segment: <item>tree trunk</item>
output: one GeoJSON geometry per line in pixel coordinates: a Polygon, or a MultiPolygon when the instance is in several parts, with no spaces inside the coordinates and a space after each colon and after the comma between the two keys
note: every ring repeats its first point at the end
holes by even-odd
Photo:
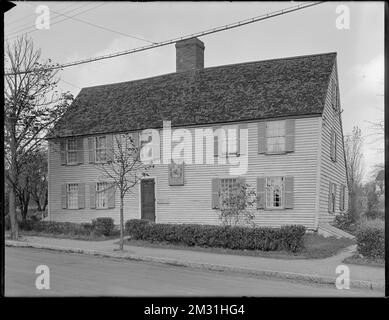
{"type": "Polygon", "coordinates": [[[23,199],[21,203],[21,211],[22,221],[25,223],[27,219],[28,211],[29,199],[29,195],[25,196],[27,197],[23,197],[23,199]]]}
{"type": "Polygon", "coordinates": [[[124,224],[123,207],[123,198],[124,198],[121,194],[120,201],[120,249],[122,252],[124,245],[124,224]]]}
{"type": "Polygon", "coordinates": [[[34,201],[36,202],[37,206],[37,210],[39,211],[43,211],[39,200],[34,201]]]}
{"type": "Polygon", "coordinates": [[[16,199],[15,190],[11,186],[9,193],[9,212],[11,228],[11,233],[10,235],[12,240],[17,240],[19,235],[18,234],[18,227],[16,213],[16,199]]]}
{"type": "Polygon", "coordinates": [[[11,239],[17,240],[19,236],[16,209],[16,186],[15,186],[17,179],[17,172],[16,167],[17,169],[16,149],[15,136],[15,131],[12,126],[10,137],[10,142],[11,164],[9,170],[9,175],[11,183],[10,182],[9,203],[9,211],[11,227],[11,239]]]}

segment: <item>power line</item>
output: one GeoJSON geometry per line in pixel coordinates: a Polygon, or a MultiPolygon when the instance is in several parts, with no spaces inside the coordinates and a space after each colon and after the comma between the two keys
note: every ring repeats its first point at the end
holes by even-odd
{"type": "MultiPolygon", "coordinates": [[[[32,16],[36,16],[36,13],[30,13],[26,15],[25,15],[20,18],[14,20],[10,22],[7,22],[6,25],[8,27],[11,25],[15,24],[15,23],[20,21],[25,20],[25,18],[32,16]]],[[[71,6],[65,5],[65,8],[68,7],[70,7],[74,4],[69,5],[71,6]]],[[[22,25],[26,25],[31,23],[25,23],[22,25]]],[[[61,10],[64,9],[64,8],[61,8],[61,10]]],[[[27,3],[25,2],[25,4],[29,4],[27,3]]],[[[20,25],[19,27],[21,27],[20,25]]]]}
{"type": "MultiPolygon", "coordinates": [[[[86,10],[79,12],[68,18],[65,18],[61,20],[57,21],[53,23],[50,23],[50,27],[56,24],[69,19],[70,18],[81,14],[95,9],[104,5],[106,4],[104,3],[102,3],[94,7],[86,9],[86,10]]],[[[26,34],[34,32],[38,30],[38,29],[35,28],[34,30],[26,32],[26,34]]],[[[16,37],[19,35],[17,35],[7,38],[8,40],[16,37]]]]}
{"type": "MultiPolygon", "coordinates": [[[[24,24],[23,25],[16,28],[16,30],[12,31],[8,34],[8,38],[10,36],[14,37],[13,34],[16,34],[25,30],[30,31],[31,31],[37,28],[36,27],[34,23],[32,26],[30,22],[24,24]],[[18,29],[19,28],[21,29],[18,29]]],[[[69,13],[75,10],[77,10],[84,7],[89,5],[89,3],[88,3],[66,11],[64,12],[69,13]]],[[[51,22],[59,17],[57,16],[52,19],[51,18],[51,22]]],[[[33,6],[34,5],[27,3],[29,2],[24,2],[27,4],[31,6],[33,6]]],[[[69,6],[72,7],[73,5],[73,4],[69,6]]]]}
{"type": "Polygon", "coordinates": [[[230,24],[196,33],[176,38],[145,46],[120,52],[118,52],[98,57],[92,58],[71,62],[49,67],[33,69],[34,70],[27,70],[15,72],[8,72],[4,75],[10,75],[30,73],[39,70],[49,70],[60,69],[68,67],[92,62],[102,60],[108,59],[120,56],[148,50],[172,44],[178,41],[192,39],[190,38],[199,37],[215,33],[238,27],[271,18],[281,15],[304,9],[310,7],[323,3],[325,1],[316,2],[307,4],[302,4],[295,6],[279,10],[259,16],[230,24]]]}
{"type": "Polygon", "coordinates": [[[131,35],[118,31],[116,31],[106,27],[92,23],[88,21],[79,18],[75,18],[71,16],[66,16],[68,15],[60,13],[53,11],[55,10],[50,10],[55,13],[83,23],[99,28],[104,30],[118,34],[135,39],[147,42],[154,44],[156,44],[156,42],[150,41],[146,39],[131,35]]]}

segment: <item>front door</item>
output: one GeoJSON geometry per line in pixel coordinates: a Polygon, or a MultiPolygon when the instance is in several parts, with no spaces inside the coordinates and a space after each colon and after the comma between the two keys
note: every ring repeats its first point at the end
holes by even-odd
{"type": "Polygon", "coordinates": [[[155,221],[155,184],[154,179],[142,179],[141,182],[141,219],[149,220],[151,221],[155,221]]]}

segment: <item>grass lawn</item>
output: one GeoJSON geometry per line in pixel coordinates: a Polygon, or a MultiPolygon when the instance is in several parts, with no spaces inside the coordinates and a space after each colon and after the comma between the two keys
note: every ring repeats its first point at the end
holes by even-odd
{"type": "Polygon", "coordinates": [[[114,239],[118,239],[120,236],[119,232],[115,232],[113,235],[107,236],[90,234],[92,235],[85,235],[63,234],[59,234],[49,233],[39,232],[31,230],[32,231],[19,230],[20,235],[25,236],[33,236],[46,237],[53,238],[72,239],[76,240],[95,241],[102,241],[114,239]]]}
{"type": "Polygon", "coordinates": [[[315,234],[305,234],[305,247],[302,251],[294,253],[285,251],[271,251],[249,250],[239,250],[219,248],[194,246],[191,247],[182,245],[157,242],[152,242],[140,240],[135,240],[125,239],[125,245],[139,246],[159,248],[173,249],[190,250],[224,254],[229,254],[253,256],[286,259],[316,259],[329,257],[338,253],[343,249],[354,244],[354,241],[349,239],[337,239],[332,237],[328,238],[315,234]]]}
{"type": "Polygon", "coordinates": [[[344,259],[343,263],[348,264],[362,265],[374,267],[385,267],[385,260],[383,259],[371,259],[366,257],[362,257],[358,255],[360,254],[356,254],[352,256],[345,259],[344,259]]]}

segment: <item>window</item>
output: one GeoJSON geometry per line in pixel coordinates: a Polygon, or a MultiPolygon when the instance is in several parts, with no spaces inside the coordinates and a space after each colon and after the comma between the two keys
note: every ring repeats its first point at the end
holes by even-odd
{"type": "Polygon", "coordinates": [[[140,144],[141,148],[140,153],[140,157],[142,160],[143,161],[147,161],[154,160],[153,149],[152,145],[148,144],[149,143],[152,142],[153,138],[152,131],[142,131],[140,134],[140,144]],[[149,145],[145,146],[143,145],[147,144],[149,145]]]}
{"type": "Polygon", "coordinates": [[[267,178],[266,179],[266,208],[283,208],[284,206],[284,178],[282,177],[269,177],[267,178]]]}
{"type": "Polygon", "coordinates": [[[108,192],[109,184],[105,182],[100,182],[96,184],[96,208],[108,208],[108,192]]]}
{"type": "Polygon", "coordinates": [[[70,209],[78,209],[78,184],[68,184],[67,187],[67,208],[70,209]]]}
{"type": "Polygon", "coordinates": [[[238,130],[239,130],[238,126],[234,125],[235,126],[224,126],[220,128],[221,131],[218,138],[220,142],[219,152],[222,156],[226,156],[235,155],[238,153],[237,151],[239,143],[238,142],[239,137],[238,130]]]}
{"type": "Polygon", "coordinates": [[[67,139],[67,143],[66,145],[67,153],[66,151],[67,157],[67,162],[68,164],[77,163],[77,140],[75,139],[67,139]]]}
{"type": "Polygon", "coordinates": [[[336,161],[337,145],[337,136],[335,130],[332,130],[331,134],[331,138],[330,153],[331,160],[335,162],[336,161]]]}
{"type": "Polygon", "coordinates": [[[329,198],[329,211],[330,213],[334,213],[335,211],[336,193],[336,184],[332,183],[330,183],[329,198]]]}
{"type": "Polygon", "coordinates": [[[285,120],[281,120],[283,121],[270,121],[266,123],[267,152],[271,153],[275,153],[284,152],[285,150],[285,120]]]}
{"type": "Polygon", "coordinates": [[[96,162],[105,162],[107,159],[107,155],[106,150],[107,148],[106,143],[106,137],[104,136],[99,136],[95,138],[95,146],[96,158],[96,162]]]}
{"type": "Polygon", "coordinates": [[[234,201],[234,195],[237,195],[237,192],[239,192],[239,183],[237,178],[223,178],[219,180],[219,194],[220,208],[223,209],[231,205],[233,203],[229,203],[233,201],[234,201]]]}

